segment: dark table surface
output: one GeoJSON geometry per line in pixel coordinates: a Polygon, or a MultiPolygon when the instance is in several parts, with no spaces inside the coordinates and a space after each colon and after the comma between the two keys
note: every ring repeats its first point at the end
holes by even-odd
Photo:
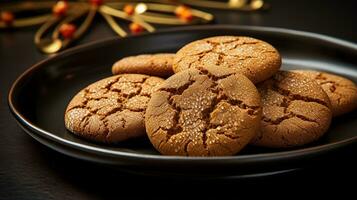
{"type": "MultiPolygon", "coordinates": [[[[122,187],[136,188],[140,186],[155,187],[162,185],[182,184],[185,180],[175,180],[175,184],[169,177],[150,177],[124,174],[108,167],[79,160],[58,153],[40,144],[25,133],[16,123],[7,106],[7,94],[12,83],[23,71],[47,56],[38,52],[33,44],[33,37],[37,27],[0,32],[0,85],[1,89],[0,126],[0,199],[95,199],[105,197],[114,197],[125,191],[122,187]],[[154,185],[150,184],[155,181],[154,185]]],[[[244,13],[232,11],[207,10],[216,15],[216,23],[221,24],[247,25],[281,27],[325,34],[357,43],[357,17],[354,0],[336,1],[309,1],[305,0],[285,1],[271,1],[271,10],[264,12],[244,13]]],[[[201,185],[205,183],[211,186],[217,183],[225,185],[231,183],[244,185],[249,187],[255,185],[268,185],[273,182],[290,183],[302,181],[311,184],[319,185],[324,184],[329,185],[347,183],[356,179],[356,162],[357,144],[335,152],[317,164],[312,164],[300,171],[288,174],[251,180],[190,180],[191,185],[201,185]]],[[[91,31],[77,44],[81,44],[114,36],[114,34],[101,18],[92,25],[91,31]]]]}

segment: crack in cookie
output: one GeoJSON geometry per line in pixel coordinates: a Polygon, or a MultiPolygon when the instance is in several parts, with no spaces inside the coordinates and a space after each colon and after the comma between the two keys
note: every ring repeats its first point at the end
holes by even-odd
{"type": "Polygon", "coordinates": [[[329,102],[325,100],[326,101],[324,101],[320,99],[312,98],[313,97],[303,96],[298,94],[294,94],[290,91],[282,88],[278,86],[276,82],[275,82],[270,89],[286,97],[289,101],[300,100],[301,100],[305,102],[314,102],[322,105],[326,107],[330,107],[327,102],[329,102]]]}
{"type": "Polygon", "coordinates": [[[307,117],[302,115],[295,114],[292,112],[288,112],[290,113],[286,113],[288,114],[274,120],[271,119],[264,116],[262,118],[263,121],[272,125],[277,125],[281,123],[283,121],[287,119],[292,119],[290,118],[296,117],[308,122],[312,122],[315,123],[319,124],[318,123],[317,120],[311,119],[307,117]]]}
{"type": "Polygon", "coordinates": [[[253,115],[257,114],[260,108],[260,106],[251,106],[246,104],[242,101],[241,100],[233,99],[229,98],[228,96],[224,94],[223,90],[220,88],[218,88],[218,84],[217,82],[221,80],[229,77],[233,75],[236,75],[236,73],[232,71],[229,73],[223,75],[217,76],[209,72],[206,68],[200,67],[201,68],[196,68],[201,72],[198,72],[202,75],[206,75],[213,82],[214,86],[210,87],[213,89],[212,91],[217,94],[218,94],[218,102],[225,100],[231,104],[231,105],[235,105],[243,109],[251,109],[247,112],[252,115],[253,115]]]}

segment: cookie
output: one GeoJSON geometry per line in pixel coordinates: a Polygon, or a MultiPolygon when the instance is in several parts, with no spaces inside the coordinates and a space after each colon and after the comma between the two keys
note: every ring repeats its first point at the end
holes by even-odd
{"type": "Polygon", "coordinates": [[[260,99],[259,93],[253,83],[247,78],[231,69],[218,67],[203,67],[201,68],[195,68],[183,71],[176,74],[167,79],[153,95],[148,104],[145,119],[146,131],[151,142],[156,149],[163,154],[168,155],[193,156],[224,156],[233,155],[240,151],[256,134],[257,129],[259,128],[261,116],[260,99]]]}
{"type": "Polygon", "coordinates": [[[256,137],[252,140],[252,144],[260,146],[278,148],[291,147],[300,146],[314,141],[321,137],[328,129],[331,121],[332,113],[329,98],[317,82],[301,74],[294,72],[280,71],[271,78],[257,85],[257,87],[261,96],[263,113],[261,123],[261,127],[256,137]]]}
{"type": "Polygon", "coordinates": [[[325,72],[321,72],[309,70],[293,70],[296,72],[300,73],[309,77],[317,81],[326,93],[329,96],[332,108],[333,116],[338,116],[349,112],[353,110],[357,107],[357,86],[351,81],[343,77],[331,74],[325,72]]]}
{"type": "Polygon", "coordinates": [[[124,74],[107,78],[94,83],[79,92],[70,102],[65,112],[65,125],[68,130],[81,137],[94,141],[108,143],[116,143],[127,139],[146,135],[145,134],[144,116],[147,105],[152,93],[164,80],[160,78],[145,75],[133,74],[124,74]]]}
{"type": "Polygon", "coordinates": [[[263,41],[249,37],[235,36],[217,36],[195,41],[190,43],[183,47],[177,52],[173,62],[173,69],[175,73],[189,68],[193,68],[203,66],[213,66],[226,67],[234,69],[238,72],[248,77],[253,83],[257,83],[267,79],[276,73],[279,69],[281,65],[281,58],[277,50],[269,44],[263,41]]]}
{"type": "Polygon", "coordinates": [[[158,54],[146,54],[134,56],[126,57],[121,59],[115,63],[112,67],[112,74],[123,74],[127,73],[144,74],[155,76],[164,77],[170,77],[173,73],[172,64],[175,54],[165,53],[158,54]]]}

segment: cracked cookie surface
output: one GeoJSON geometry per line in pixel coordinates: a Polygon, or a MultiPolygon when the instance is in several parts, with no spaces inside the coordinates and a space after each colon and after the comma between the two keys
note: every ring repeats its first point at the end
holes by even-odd
{"type": "Polygon", "coordinates": [[[145,54],[134,56],[126,57],[121,59],[115,63],[112,67],[112,74],[123,74],[128,73],[143,74],[162,77],[169,77],[174,73],[172,67],[173,59],[176,54],[166,53],[160,53],[156,54],[145,54]]]}
{"type": "Polygon", "coordinates": [[[309,70],[293,70],[296,72],[300,73],[309,77],[315,80],[323,89],[329,97],[333,114],[333,116],[338,116],[349,112],[353,110],[357,107],[357,86],[351,81],[343,77],[331,74],[325,72],[321,72],[309,70]]]}
{"type": "Polygon", "coordinates": [[[168,155],[195,156],[218,156],[233,155],[240,151],[255,135],[260,123],[261,117],[260,96],[254,84],[246,77],[229,68],[213,67],[200,67],[186,70],[173,75],[162,84],[157,91],[153,93],[152,97],[148,104],[145,119],[145,124],[147,133],[151,142],[156,149],[163,154],[168,155]]]}
{"type": "Polygon", "coordinates": [[[281,65],[281,58],[277,50],[269,44],[263,41],[249,37],[235,36],[216,36],[192,42],[184,46],[177,52],[173,62],[173,69],[175,73],[189,68],[193,68],[203,66],[215,66],[232,68],[233,69],[249,78],[253,83],[257,83],[267,79],[276,73],[279,69],[281,65]]]}
{"type": "Polygon", "coordinates": [[[280,71],[271,78],[257,85],[258,90],[261,96],[263,113],[261,123],[261,127],[256,137],[252,140],[252,144],[260,146],[278,148],[300,146],[314,141],[321,137],[328,129],[331,121],[332,113],[329,98],[317,82],[299,73],[287,71],[280,71]]]}
{"type": "Polygon", "coordinates": [[[160,78],[151,76],[136,74],[124,74],[107,78],[94,83],[80,91],[71,101],[67,107],[65,114],[65,124],[66,128],[75,134],[87,139],[94,141],[108,143],[116,143],[127,139],[145,135],[145,131],[144,116],[147,104],[150,98],[152,93],[164,80],[160,78]]]}

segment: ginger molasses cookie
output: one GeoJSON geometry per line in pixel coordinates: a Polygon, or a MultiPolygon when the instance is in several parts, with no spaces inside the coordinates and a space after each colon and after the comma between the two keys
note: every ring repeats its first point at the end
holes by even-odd
{"type": "Polygon", "coordinates": [[[203,66],[213,66],[226,67],[234,69],[238,72],[248,77],[253,83],[257,83],[267,79],[277,72],[281,65],[281,58],[277,50],[271,45],[263,41],[249,37],[235,36],[217,36],[191,42],[179,50],[176,55],[173,64],[173,68],[176,73],[185,69],[203,66]]]}
{"type": "Polygon", "coordinates": [[[147,108],[145,118],[146,131],[153,146],[161,153],[167,155],[198,156],[218,156],[233,155],[240,151],[255,135],[259,127],[261,118],[260,97],[258,92],[254,84],[249,79],[229,68],[215,67],[205,67],[203,68],[195,68],[183,71],[176,74],[167,79],[152,96],[147,108]]]}
{"type": "Polygon", "coordinates": [[[332,108],[333,116],[336,116],[344,114],[353,110],[357,107],[357,86],[351,81],[343,77],[331,74],[325,72],[321,72],[309,70],[293,70],[296,72],[300,73],[309,77],[317,81],[326,93],[329,96],[332,108]]]}
{"type": "Polygon", "coordinates": [[[112,68],[112,73],[115,74],[133,73],[138,74],[144,74],[163,77],[170,77],[173,73],[172,64],[175,54],[167,53],[161,53],[157,54],[146,54],[134,56],[126,57],[121,59],[114,64],[112,68]]]}
{"type": "Polygon", "coordinates": [[[147,105],[152,93],[163,81],[161,78],[137,74],[124,74],[107,78],[94,83],[80,91],[70,102],[65,112],[65,125],[67,129],[77,135],[90,140],[107,143],[113,143],[140,136],[145,135],[144,116],[147,105]]]}
{"type": "Polygon", "coordinates": [[[271,78],[257,85],[257,87],[261,95],[263,113],[260,130],[257,135],[251,143],[259,146],[278,148],[300,146],[309,143],[318,139],[328,130],[332,115],[329,98],[317,82],[299,73],[286,71],[280,71],[271,78]]]}

